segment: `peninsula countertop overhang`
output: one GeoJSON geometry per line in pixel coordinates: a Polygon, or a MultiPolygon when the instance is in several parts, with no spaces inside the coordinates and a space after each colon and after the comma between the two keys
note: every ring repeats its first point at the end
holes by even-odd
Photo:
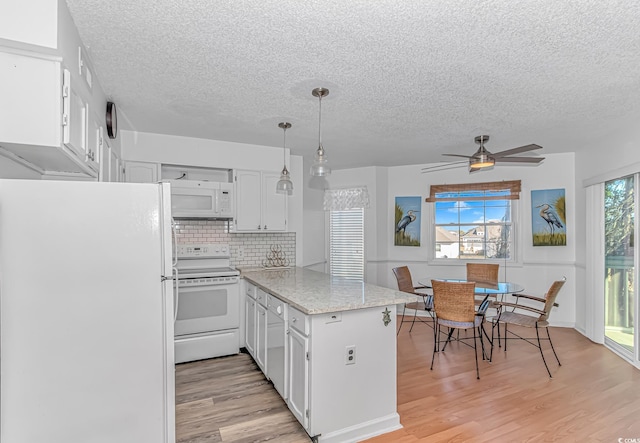
{"type": "Polygon", "coordinates": [[[275,269],[247,270],[242,271],[241,276],[247,280],[284,301],[304,313],[310,315],[378,307],[387,305],[407,303],[415,301],[415,296],[395,290],[375,285],[334,276],[323,273],[296,267],[287,269],[275,269]]]}

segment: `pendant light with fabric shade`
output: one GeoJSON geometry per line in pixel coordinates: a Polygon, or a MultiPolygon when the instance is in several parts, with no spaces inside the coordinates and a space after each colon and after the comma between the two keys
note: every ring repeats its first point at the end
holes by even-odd
{"type": "Polygon", "coordinates": [[[277,125],[283,129],[284,135],[283,148],[283,152],[284,164],[280,179],[277,183],[276,188],[276,192],[282,194],[292,195],[293,191],[293,184],[290,177],[290,174],[286,166],[286,130],[290,128],[292,124],[288,122],[282,122],[277,125]]]}

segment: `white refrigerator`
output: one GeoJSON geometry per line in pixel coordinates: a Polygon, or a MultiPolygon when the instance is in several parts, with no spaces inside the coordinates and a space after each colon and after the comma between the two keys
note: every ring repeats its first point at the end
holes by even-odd
{"type": "Polygon", "coordinates": [[[175,441],[175,407],[172,246],[169,185],[56,181],[0,180],[0,442],[5,443],[41,442],[54,443],[171,443],[175,441]]]}

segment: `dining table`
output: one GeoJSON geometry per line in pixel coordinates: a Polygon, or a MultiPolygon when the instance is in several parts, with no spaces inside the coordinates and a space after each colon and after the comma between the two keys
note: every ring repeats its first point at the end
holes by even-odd
{"type": "MultiPolygon", "coordinates": [[[[489,297],[493,296],[497,299],[505,295],[517,293],[524,291],[524,287],[518,283],[505,281],[500,281],[496,283],[486,282],[476,282],[474,292],[477,297],[482,297],[482,299],[478,304],[477,309],[477,313],[484,316],[490,305],[489,297]]],[[[417,279],[419,284],[428,288],[432,288],[432,280],[436,280],[450,282],[470,282],[466,279],[454,278],[428,278],[426,277],[417,279]]],[[[481,329],[493,349],[493,339],[487,333],[484,328],[481,329]]],[[[491,319],[492,329],[496,324],[491,319]]],[[[447,340],[451,339],[451,330],[449,336],[447,340]]],[[[500,335],[498,330],[498,340],[500,335]]],[[[491,360],[490,355],[487,359],[491,360]]],[[[493,329],[492,334],[493,337],[493,329]]]]}
{"type": "MultiPolygon", "coordinates": [[[[489,297],[494,296],[500,302],[503,295],[518,293],[524,291],[524,287],[518,283],[506,281],[500,281],[496,283],[486,282],[475,282],[475,295],[478,297],[482,297],[482,299],[478,305],[478,312],[484,313],[489,306],[489,297]]],[[[427,288],[431,288],[431,281],[436,280],[450,282],[469,282],[469,280],[462,278],[430,278],[426,277],[418,279],[419,284],[427,288]]]]}
{"type": "MultiPolygon", "coordinates": [[[[503,295],[506,294],[518,293],[524,291],[524,286],[514,282],[501,281],[496,283],[484,282],[475,282],[475,294],[479,296],[503,295]]],[[[431,280],[436,280],[450,282],[469,282],[465,279],[453,278],[420,278],[418,280],[419,284],[431,289],[431,280]]]]}

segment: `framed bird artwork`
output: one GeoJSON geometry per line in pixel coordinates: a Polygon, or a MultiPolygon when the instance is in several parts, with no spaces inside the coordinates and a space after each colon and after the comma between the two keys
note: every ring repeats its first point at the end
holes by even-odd
{"type": "Polygon", "coordinates": [[[566,246],[566,220],[565,189],[552,189],[548,190],[531,190],[531,206],[532,226],[533,246],[566,246]]]}
{"type": "Polygon", "coordinates": [[[395,200],[394,246],[420,246],[421,221],[420,212],[422,201],[422,197],[418,196],[410,196],[406,197],[396,197],[395,200]]]}

